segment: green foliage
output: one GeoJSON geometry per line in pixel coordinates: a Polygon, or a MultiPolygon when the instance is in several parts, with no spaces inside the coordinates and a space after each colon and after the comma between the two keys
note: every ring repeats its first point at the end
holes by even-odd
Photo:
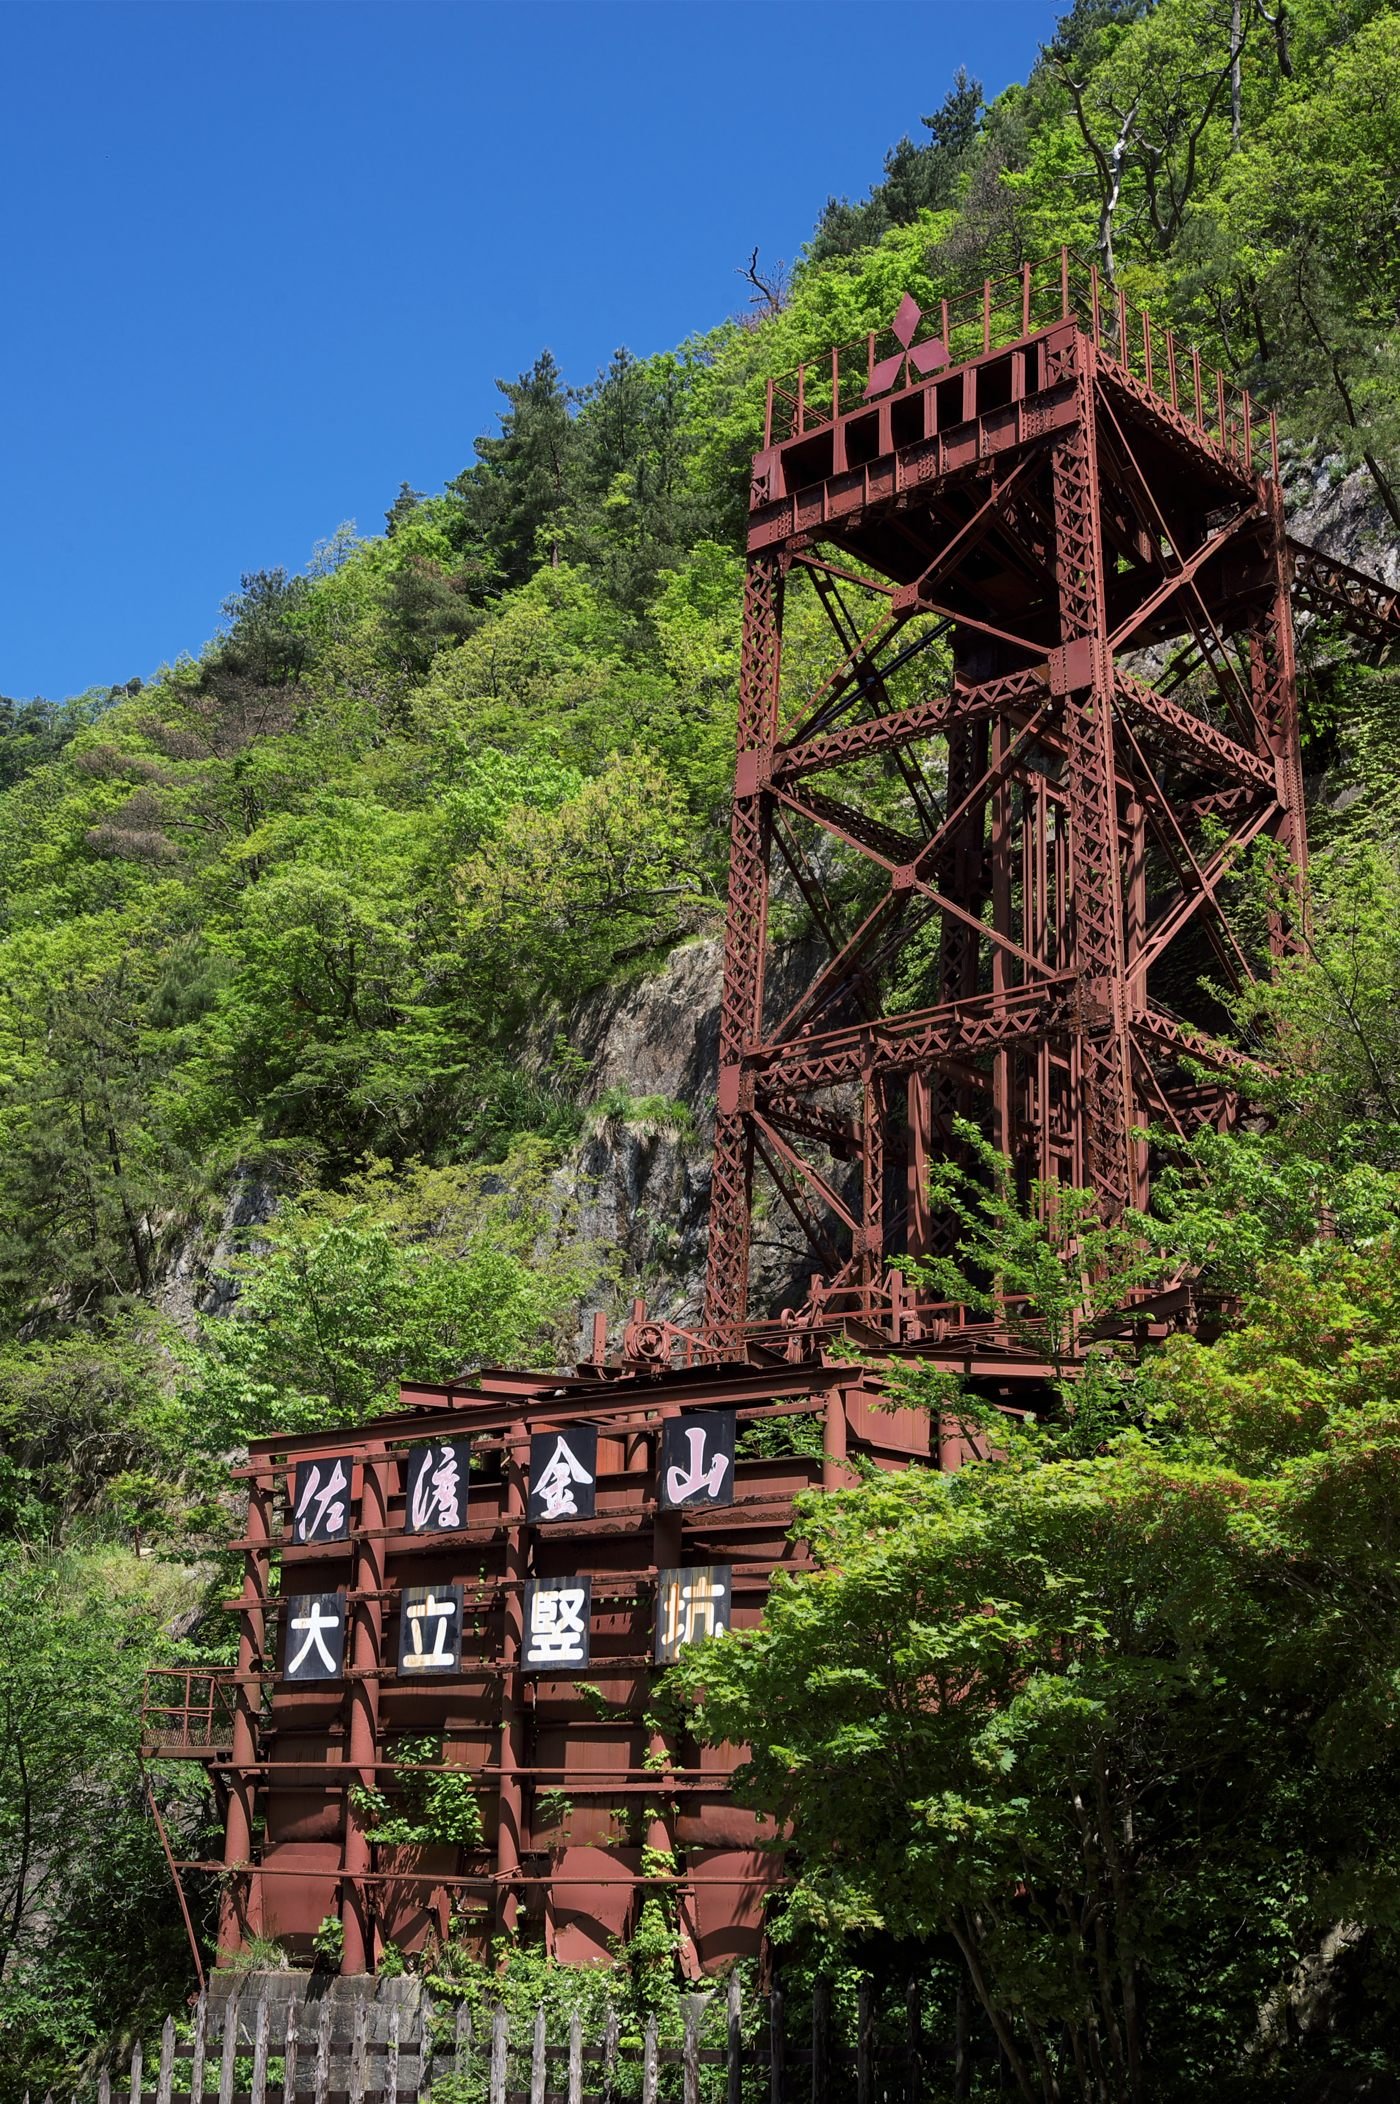
{"type": "Polygon", "coordinates": [[[1296,953],[1285,960],[1271,982],[1251,990],[1249,1001],[1233,1004],[1242,1021],[1246,1007],[1253,1032],[1263,1032],[1274,1076],[1260,1076],[1257,1097],[1275,1113],[1283,1140],[1319,1161],[1390,1168],[1400,1167],[1400,1030],[1397,1026],[1400,961],[1397,911],[1400,907],[1400,869],[1393,841],[1382,844],[1363,837],[1340,839],[1318,859],[1312,873],[1309,916],[1296,953]]]}
{"type": "Polygon", "coordinates": [[[184,1342],[138,1302],[118,1307],[94,1329],[0,1347],[0,1526],[30,1538],[61,1538],[95,1524],[150,1537],[190,1517],[196,1487],[207,1474],[197,1458],[198,1438],[176,1392],[184,1342]]]}
{"type": "MultiPolygon", "coordinates": [[[[547,1957],[540,1947],[500,1942],[486,1963],[460,1942],[449,1939],[430,1953],[425,1963],[424,1982],[435,1998],[451,2005],[467,2004],[476,2026],[483,2021],[488,2036],[493,2006],[504,2003],[513,2037],[528,2041],[536,2008],[543,2003],[550,2028],[556,2032],[577,2008],[586,2023],[600,2036],[609,2002],[615,1995],[618,1982],[609,1967],[563,1967],[547,1957]]],[[[443,2043],[451,2035],[447,2024],[443,2043]]]]}
{"type": "Polygon", "coordinates": [[[398,1179],[376,1163],[334,1193],[313,1191],[285,1203],[252,1252],[234,1267],[241,1292],[237,1314],[207,1322],[190,1390],[213,1439],[228,1442],[286,1426],[306,1429],[353,1422],[396,1403],[399,1378],[449,1380],[468,1365],[533,1358],[547,1346],[552,1320],[586,1288],[596,1269],[590,1259],[535,1250],[544,1230],[539,1155],[525,1148],[516,1159],[509,1184],[500,1173],[414,1168],[398,1179]]]}
{"type": "Polygon", "coordinates": [[[1207,1290],[1229,1297],[1255,1288],[1273,1260],[1315,1250],[1326,1238],[1361,1246],[1395,1229],[1400,1196],[1397,1174],[1345,1151],[1325,1162],[1307,1155],[1277,1129],[1272,1133],[1202,1134],[1165,1161],[1154,1187],[1155,1231],[1172,1257],[1185,1262],[1207,1290]]]}
{"type": "Polygon", "coordinates": [[[477,464],[460,477],[455,489],[464,498],[468,534],[474,529],[500,549],[507,582],[520,582],[529,575],[542,548],[557,558],[558,545],[549,528],[563,508],[571,432],[568,396],[551,353],[546,350],[517,382],[497,382],[508,406],[502,413],[500,435],[476,440],[477,464]]]}
{"type": "Polygon", "coordinates": [[[240,1974],[289,1969],[288,1952],[279,1938],[253,1933],[247,1936],[236,1952],[221,1964],[221,1971],[240,1974]]]}
{"type": "MultiPolygon", "coordinates": [[[[0,937],[0,1137],[0,1298],[16,1310],[46,1306],[72,1317],[128,1293],[150,1293],[160,1252],[155,1222],[162,1198],[186,1205],[192,1196],[192,1165],[166,1127],[157,1100],[191,1006],[202,1000],[182,948],[151,941],[161,908],[156,896],[67,917],[43,891],[0,937]]],[[[23,797],[34,785],[25,781],[13,795],[23,797]]]]}
{"type": "Polygon", "coordinates": [[[321,1920],[313,1934],[312,1947],[317,1965],[326,1970],[338,1970],[344,1954],[344,1926],[339,1916],[328,1914],[321,1920]]]}
{"type": "Polygon", "coordinates": [[[1217,190],[1203,210],[1195,244],[1206,267],[1226,266],[1238,329],[1287,405],[1286,426],[1309,445],[1322,438],[1352,464],[1365,462],[1399,527],[1400,509],[1393,482],[1400,447],[1400,376],[1394,326],[1400,271],[1394,234],[1394,196],[1400,168],[1400,18],[1380,7],[1315,71],[1296,74],[1223,170],[1217,190]]]}
{"type": "Polygon", "coordinates": [[[624,1131],[646,1140],[662,1137],[692,1143],[697,1135],[694,1115],[688,1105],[659,1094],[636,1097],[622,1084],[608,1089],[591,1105],[586,1115],[588,1125],[596,1136],[624,1131]]]}
{"type": "Polygon", "coordinates": [[[479,1846],[484,1835],[480,1807],[468,1775],[439,1768],[444,1756],[442,1737],[430,1735],[400,1738],[393,1747],[393,1806],[383,1791],[353,1785],[350,1797],[371,1841],[385,1846],[439,1844],[470,1848],[479,1846]]]}
{"type": "MultiPolygon", "coordinates": [[[[177,1997],[187,1960],[184,1935],[158,1840],[147,1811],[137,1758],[140,1670],[162,1653],[161,1628],[199,1597],[198,1581],[168,1565],[150,1566],[125,1551],[53,1551],[8,1543],[0,1548],[0,2081],[72,2087],[93,2038],[136,2017],[161,2016],[177,1997]]],[[[167,1819],[191,1854],[207,1845],[202,1777],[180,1770],[153,1779],[167,1819]]]]}
{"type": "Polygon", "coordinates": [[[1133,1288],[1155,1282],[1164,1265],[1143,1242],[1140,1223],[1130,1218],[1115,1226],[1102,1222],[1095,1194],[1050,1180],[1033,1179],[1025,1204],[1018,1199],[1011,1164],[967,1120],[955,1120],[953,1136],[964,1160],[944,1159],[932,1166],[929,1182],[932,1203],[956,1218],[960,1232],[953,1256],[906,1262],[907,1276],[949,1300],[1004,1322],[1012,1336],[1048,1359],[1061,1382],[1087,1328],[1099,1317],[1119,1308],[1133,1288]]]}
{"type": "Polygon", "coordinates": [[[1151,2066],[1154,2096],[1192,2096],[1208,2074],[1241,2095],[1280,2095],[1291,2071],[1394,2049],[1400,2006],[1349,2000],[1390,1965],[1400,1883],[1387,1835],[1400,1786],[1388,1725],[1400,1655],[1400,1595],[1389,1581],[1398,1478],[1395,1235],[1355,1245],[1326,1240],[1267,1266],[1235,1329],[1214,1345],[1176,1338],[1142,1370],[1150,1431],[1123,1426],[1092,1459],[1010,1451],[949,1478],[917,1469],[807,1504],[801,1522],[821,1575],[777,1578],[764,1630],[691,1650],[672,1674],[705,1738],[751,1743],[743,1796],[793,1826],[797,1877],[784,1932],[832,1949],[874,1938],[950,1940],[1032,2095],[1083,2051],[1116,2066],[1108,2094],[1128,2096],[1151,2066]],[[1355,1925],[1356,1961],[1328,1990],[1349,2014],[1331,2037],[1287,2031],[1287,1982],[1339,1920],[1355,1925]]]}
{"type": "MultiPolygon", "coordinates": [[[[635,1932],[620,1954],[637,2003],[643,2012],[657,2012],[675,2005],[675,1969],[679,1938],[673,1919],[663,1900],[653,1894],[643,1900],[635,1932]]],[[[669,1852],[644,1851],[643,1876],[672,1875],[677,1867],[669,1852]],[[646,1856],[668,1856],[665,1862],[655,1862],[647,1868],[646,1856]]]]}
{"type": "Polygon", "coordinates": [[[534,1803],[534,1824],[541,1829],[556,1827],[564,1829],[575,1808],[574,1802],[564,1789],[555,1788],[539,1792],[534,1803]]]}
{"type": "Polygon", "coordinates": [[[139,692],[142,683],[135,679],[126,690],[114,688],[107,695],[96,691],[59,704],[40,699],[21,703],[0,695],[0,790],[9,788],[27,774],[57,758],[67,741],[81,728],[93,721],[123,692],[139,692]]]}
{"type": "Polygon", "coordinates": [[[822,1411],[787,1412],[750,1423],[739,1438],[737,1452],[742,1456],[760,1458],[802,1457],[820,1459],[825,1452],[825,1425],[822,1411]]]}
{"type": "MultiPolygon", "coordinates": [[[[634,2049],[634,2058],[620,2063],[613,2076],[617,2095],[637,2096],[641,2085],[640,2047],[646,2018],[656,2018],[659,2038],[666,2046],[677,2047],[683,2036],[686,1987],[678,1968],[679,1936],[659,1898],[644,1900],[632,1936],[617,1945],[612,1964],[563,1967],[540,1948],[499,1939],[487,1963],[452,1936],[425,1957],[423,1979],[439,2010],[438,2046],[443,2053],[451,2049],[457,2004],[470,2009],[476,2036],[490,2035],[495,2008],[504,2007],[511,2053],[528,2055],[537,2011],[543,2010],[548,2043],[563,2044],[574,2012],[580,2016],[585,2040],[601,2038],[610,2010],[619,2017],[619,2042],[634,2049]]],[[[485,2067],[475,2065],[463,2083],[449,2077],[433,2087],[438,2104],[485,2104],[485,2067]]],[[[708,2047],[724,2044],[723,1999],[714,1996],[702,2014],[702,2043],[708,2047]]],[[[723,2095],[723,2068],[706,2069],[705,2104],[718,2104],[723,2095]]]]}

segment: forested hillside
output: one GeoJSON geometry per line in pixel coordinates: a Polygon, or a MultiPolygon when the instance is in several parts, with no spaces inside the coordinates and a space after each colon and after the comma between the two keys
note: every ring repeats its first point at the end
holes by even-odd
{"type": "MultiPolygon", "coordinates": [[[[1300,505],[1350,490],[1350,559],[1396,576],[1400,535],[1400,6],[1378,0],[1077,0],[1025,82],[987,104],[976,81],[911,82],[911,126],[863,200],[830,199],[791,271],[755,260],[745,310],[656,356],[618,351],[596,376],[560,374],[548,349],[502,388],[499,428],[464,448],[443,395],[441,490],[400,489],[378,534],[331,528],[304,572],[245,575],[201,656],[64,703],[2,704],[0,767],[0,2086],[39,2091],[80,2071],[98,2044],[180,2001],[188,1968],[178,1916],[135,1773],[135,1702],[147,1660],[225,1654],[225,1461],[251,1432],[346,1421],[387,1405],[403,1372],[429,1382],[492,1360],[555,1364],[585,1306],[621,1305],[620,1260],[572,1219],[579,1141],[636,1115],[681,1130],[709,1109],[604,1092],[570,1026],[582,1000],[655,973],[677,946],[717,933],[723,906],[745,498],[767,375],[887,321],[905,290],[926,304],[1069,243],[1278,410],[1300,505]]],[[[1302,640],[1316,857],[1313,943],[1272,998],[1283,1072],[1268,1138],[1254,1136],[1177,1226],[1247,1294],[1305,1256],[1319,1192],[1369,1262],[1387,1262],[1400,1195],[1400,682],[1314,625],[1302,640]]],[[[1375,1332],[1368,1401],[1397,1394],[1394,1292],[1352,1282],[1375,1332]]],[[[192,1845],[206,1816],[188,1778],[160,1777],[161,1798],[192,1845]]],[[[1229,1362],[1224,1383],[1289,1381],[1229,1362]]],[[[1394,1881],[1394,1839],[1375,1843],[1394,1881]]]]}

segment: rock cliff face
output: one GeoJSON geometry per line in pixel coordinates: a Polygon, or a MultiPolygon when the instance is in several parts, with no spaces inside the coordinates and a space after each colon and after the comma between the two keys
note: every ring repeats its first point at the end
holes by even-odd
{"type": "MultiPolygon", "coordinates": [[[[589,1102],[603,1105],[558,1179],[561,1196],[573,1199],[579,1236],[618,1253],[616,1279],[581,1314],[577,1344],[582,1348],[592,1306],[607,1306],[613,1331],[637,1294],[646,1297],[649,1313],[690,1328],[700,1317],[703,1298],[722,979],[722,943],[717,939],[691,943],[672,952],[657,971],[582,1003],[568,1023],[568,1041],[590,1064],[584,1092],[589,1102]]],[[[754,1239],[755,1305],[779,1306],[805,1288],[802,1240],[781,1219],[759,1222],[754,1239]]],[[[777,958],[769,979],[776,1001],[792,996],[805,981],[816,961],[812,953],[796,947],[777,958]]]]}
{"type": "Polygon", "coordinates": [[[1337,460],[1295,464],[1284,473],[1290,531],[1300,540],[1393,586],[1400,585],[1400,538],[1365,469],[1344,475],[1337,460]]]}
{"type": "Polygon", "coordinates": [[[221,1220],[211,1239],[207,1231],[178,1233],[167,1247],[156,1296],[158,1308],[188,1336],[194,1336],[200,1319],[231,1314],[238,1294],[227,1268],[232,1258],[247,1250],[250,1236],[273,1217],[278,1200],[277,1186],[266,1176],[239,1174],[230,1183],[225,1194],[221,1220]]]}
{"type": "Polygon", "coordinates": [[[651,1313],[688,1326],[698,1319],[703,1291],[722,972],[722,946],[717,940],[693,943],[671,953],[660,970],[630,984],[605,991],[575,1012],[568,1035],[575,1050],[591,1061],[587,1087],[591,1099],[628,1097],[631,1104],[596,1118],[559,1179],[575,1193],[579,1234],[619,1253],[619,1271],[612,1297],[618,1310],[636,1293],[646,1296],[651,1313]],[[683,1106],[690,1123],[668,1115],[663,1104],[683,1106]]]}

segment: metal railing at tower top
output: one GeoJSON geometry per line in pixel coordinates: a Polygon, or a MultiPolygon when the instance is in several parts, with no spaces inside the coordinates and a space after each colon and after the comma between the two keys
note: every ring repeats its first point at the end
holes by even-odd
{"type": "Polygon", "coordinates": [[[1085,265],[1063,248],[1057,256],[984,281],[981,286],[917,313],[917,338],[891,326],[825,352],[767,382],[763,447],[778,446],[869,408],[908,387],[926,385],[991,352],[1007,348],[1069,319],[1077,323],[1126,379],[1172,418],[1183,422],[1225,458],[1249,474],[1274,475],[1279,454],[1274,413],[1261,416],[1248,391],[1227,380],[1221,369],[1205,367],[1197,348],[1179,343],[1174,332],[1102,279],[1097,264],[1085,265]],[[920,360],[917,354],[937,343],[947,355],[935,365],[920,360]]]}
{"type": "Polygon", "coordinates": [[[164,1757],[205,1757],[230,1746],[237,1690],[233,1668],[189,1667],[148,1667],[144,1680],[141,1716],[141,1744],[149,1754],[164,1757]]]}

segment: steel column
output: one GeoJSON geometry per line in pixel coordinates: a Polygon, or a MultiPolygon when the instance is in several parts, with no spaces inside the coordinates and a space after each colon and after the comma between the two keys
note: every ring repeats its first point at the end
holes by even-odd
{"type": "Polygon", "coordinates": [[[260,1883],[251,1865],[259,1717],[261,1712],[269,1590],[273,1477],[259,1474],[249,1481],[244,1577],[240,1600],[236,1690],[225,1828],[224,1863],[229,1874],[221,1895],[218,1947],[221,1962],[238,1949],[245,1935],[261,1933],[262,1920],[260,1883]]]}
{"type": "Polygon", "coordinates": [[[377,1959],[376,1911],[373,1892],[364,1875],[371,1869],[371,1845],[353,1799],[351,1782],[370,1792],[378,1788],[380,1678],[384,1616],[384,1542],[387,1531],[389,1459],[381,1443],[368,1449],[361,1464],[362,1484],[351,1565],[349,1726],[347,1750],[348,1778],[344,1796],[341,1917],[343,1929],[342,1973],[356,1974],[374,1970],[377,1959]]]}
{"type": "Polygon", "coordinates": [[[737,769],[731,820],[730,868],[720,1032],[718,1103],[713,1157],[705,1322],[707,1336],[717,1347],[732,1342],[747,1311],[753,1137],[742,1100],[742,1057],[762,1028],[768,897],[769,820],[766,794],[777,723],[785,564],[771,554],[750,562],[746,577],[740,684],[737,769]]]}
{"type": "Polygon", "coordinates": [[[529,1433],[527,1425],[519,1421],[510,1426],[505,1439],[503,1519],[504,1537],[502,1661],[500,1687],[499,1787],[496,1862],[496,1915],[498,1932],[508,1937],[515,1933],[520,1906],[519,1881],[521,1867],[524,1796],[522,1777],[527,1765],[523,1678],[520,1667],[524,1630],[524,1592],[527,1564],[526,1512],[529,1433]]]}
{"type": "Polygon", "coordinates": [[[1066,688],[1062,717],[1069,818],[1071,955],[1079,978],[1080,1011],[1078,1041],[1082,1180],[1098,1191],[1111,1218],[1121,1214],[1131,1195],[1130,1133],[1131,1119],[1119,843],[1113,741],[1113,669],[1107,646],[1094,427],[1094,347],[1079,337],[1078,420],[1053,455],[1057,571],[1061,621],[1058,673],[1066,688]]]}

